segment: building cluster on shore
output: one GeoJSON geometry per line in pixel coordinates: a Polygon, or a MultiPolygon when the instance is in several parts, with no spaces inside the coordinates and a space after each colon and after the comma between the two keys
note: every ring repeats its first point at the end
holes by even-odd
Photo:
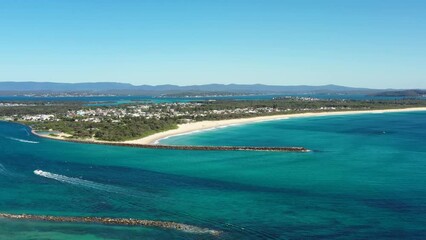
{"type": "Polygon", "coordinates": [[[8,102],[0,102],[0,107],[15,107],[30,106],[35,106],[35,104],[20,103],[8,102]]]}
{"type": "Polygon", "coordinates": [[[105,121],[116,122],[120,122],[120,119],[127,117],[135,118],[154,119],[178,118],[183,123],[194,121],[194,119],[204,118],[208,116],[245,115],[250,115],[254,116],[261,115],[266,115],[280,113],[284,113],[297,110],[300,111],[336,110],[336,107],[304,108],[299,109],[266,107],[238,107],[230,109],[204,109],[200,107],[205,103],[195,102],[189,103],[172,103],[142,104],[122,106],[95,107],[84,107],[81,109],[67,111],[64,115],[63,113],[51,114],[41,114],[12,116],[19,121],[49,121],[72,120],[78,122],[90,122],[97,123],[105,121]]]}
{"type": "Polygon", "coordinates": [[[164,103],[160,104],[146,104],[130,106],[123,108],[108,108],[84,109],[76,111],[71,111],[67,112],[66,117],[71,118],[81,118],[82,121],[90,121],[97,122],[102,120],[102,118],[114,118],[119,119],[125,117],[142,117],[148,119],[155,119],[175,117],[185,117],[189,119],[193,119],[199,117],[204,117],[208,115],[246,114],[250,114],[269,113],[278,112],[281,110],[266,107],[258,108],[246,108],[224,109],[202,110],[196,109],[203,104],[201,103],[164,103]]]}
{"type": "Polygon", "coordinates": [[[22,120],[27,121],[56,121],[60,120],[56,118],[54,114],[37,114],[35,115],[25,115],[21,117],[22,120]]]}

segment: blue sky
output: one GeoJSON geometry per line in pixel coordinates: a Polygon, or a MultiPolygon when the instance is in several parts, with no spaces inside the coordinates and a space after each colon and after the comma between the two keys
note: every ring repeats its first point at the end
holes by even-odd
{"type": "Polygon", "coordinates": [[[426,88],[426,1],[400,0],[287,0],[177,0],[127,1],[105,0],[99,1],[85,0],[53,1],[35,0],[0,0],[0,81],[40,81],[73,82],[113,81],[137,84],[173,84],[182,85],[216,83],[261,83],[279,85],[313,85],[334,84],[365,87],[414,88],[426,88]]]}

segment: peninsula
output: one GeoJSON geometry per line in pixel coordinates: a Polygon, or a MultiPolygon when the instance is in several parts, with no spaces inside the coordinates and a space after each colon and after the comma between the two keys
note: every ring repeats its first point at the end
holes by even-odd
{"type": "MultiPolygon", "coordinates": [[[[122,145],[134,146],[139,145],[150,145],[144,147],[159,148],[151,145],[158,145],[160,140],[171,136],[207,130],[241,124],[290,118],[344,114],[375,113],[426,110],[426,100],[401,99],[397,100],[350,100],[320,99],[305,97],[282,97],[266,100],[249,100],[239,101],[233,100],[160,103],[142,103],[138,102],[119,105],[106,105],[102,106],[85,103],[51,103],[39,102],[15,103],[11,102],[5,103],[0,108],[0,116],[2,120],[14,121],[30,126],[37,135],[54,139],[78,142],[85,142],[101,144],[122,145]]],[[[294,150],[293,147],[284,147],[280,150],[294,150]]],[[[244,150],[261,150],[261,149],[246,149],[244,150]]]]}

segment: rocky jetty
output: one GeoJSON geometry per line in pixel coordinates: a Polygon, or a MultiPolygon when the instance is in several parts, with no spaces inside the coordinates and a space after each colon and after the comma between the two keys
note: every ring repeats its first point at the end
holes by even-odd
{"type": "Polygon", "coordinates": [[[128,218],[119,218],[97,217],[71,217],[57,216],[39,215],[17,214],[0,213],[0,218],[4,218],[22,220],[49,221],[47,222],[62,222],[85,223],[90,223],[112,225],[137,226],[154,227],[177,230],[180,231],[197,234],[208,234],[216,236],[222,233],[219,231],[206,228],[203,228],[191,225],[167,221],[159,221],[138,219],[128,218]]]}
{"type": "Polygon", "coordinates": [[[121,143],[118,142],[90,141],[74,139],[61,139],[61,140],[70,142],[94,144],[104,145],[119,146],[131,147],[138,148],[161,149],[180,150],[190,150],[213,151],[263,151],[284,152],[310,152],[310,150],[303,147],[268,147],[246,146],[195,146],[173,145],[146,144],[121,143]]]}

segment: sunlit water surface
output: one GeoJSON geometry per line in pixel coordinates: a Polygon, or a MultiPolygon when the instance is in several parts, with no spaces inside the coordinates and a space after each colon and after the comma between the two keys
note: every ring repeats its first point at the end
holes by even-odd
{"type": "Polygon", "coordinates": [[[0,121],[0,212],[18,214],[22,213],[64,216],[102,216],[174,221],[224,231],[219,237],[146,227],[107,226],[93,224],[55,223],[0,219],[0,239],[307,239],[425,239],[426,229],[426,112],[367,114],[345,116],[315,117],[274,121],[230,127],[166,139],[162,143],[177,144],[211,145],[290,146],[302,146],[316,151],[307,153],[248,152],[240,151],[186,151],[141,149],[60,142],[33,136],[25,126],[0,121]],[[41,176],[33,173],[38,169],[55,175],[41,176]]]}

